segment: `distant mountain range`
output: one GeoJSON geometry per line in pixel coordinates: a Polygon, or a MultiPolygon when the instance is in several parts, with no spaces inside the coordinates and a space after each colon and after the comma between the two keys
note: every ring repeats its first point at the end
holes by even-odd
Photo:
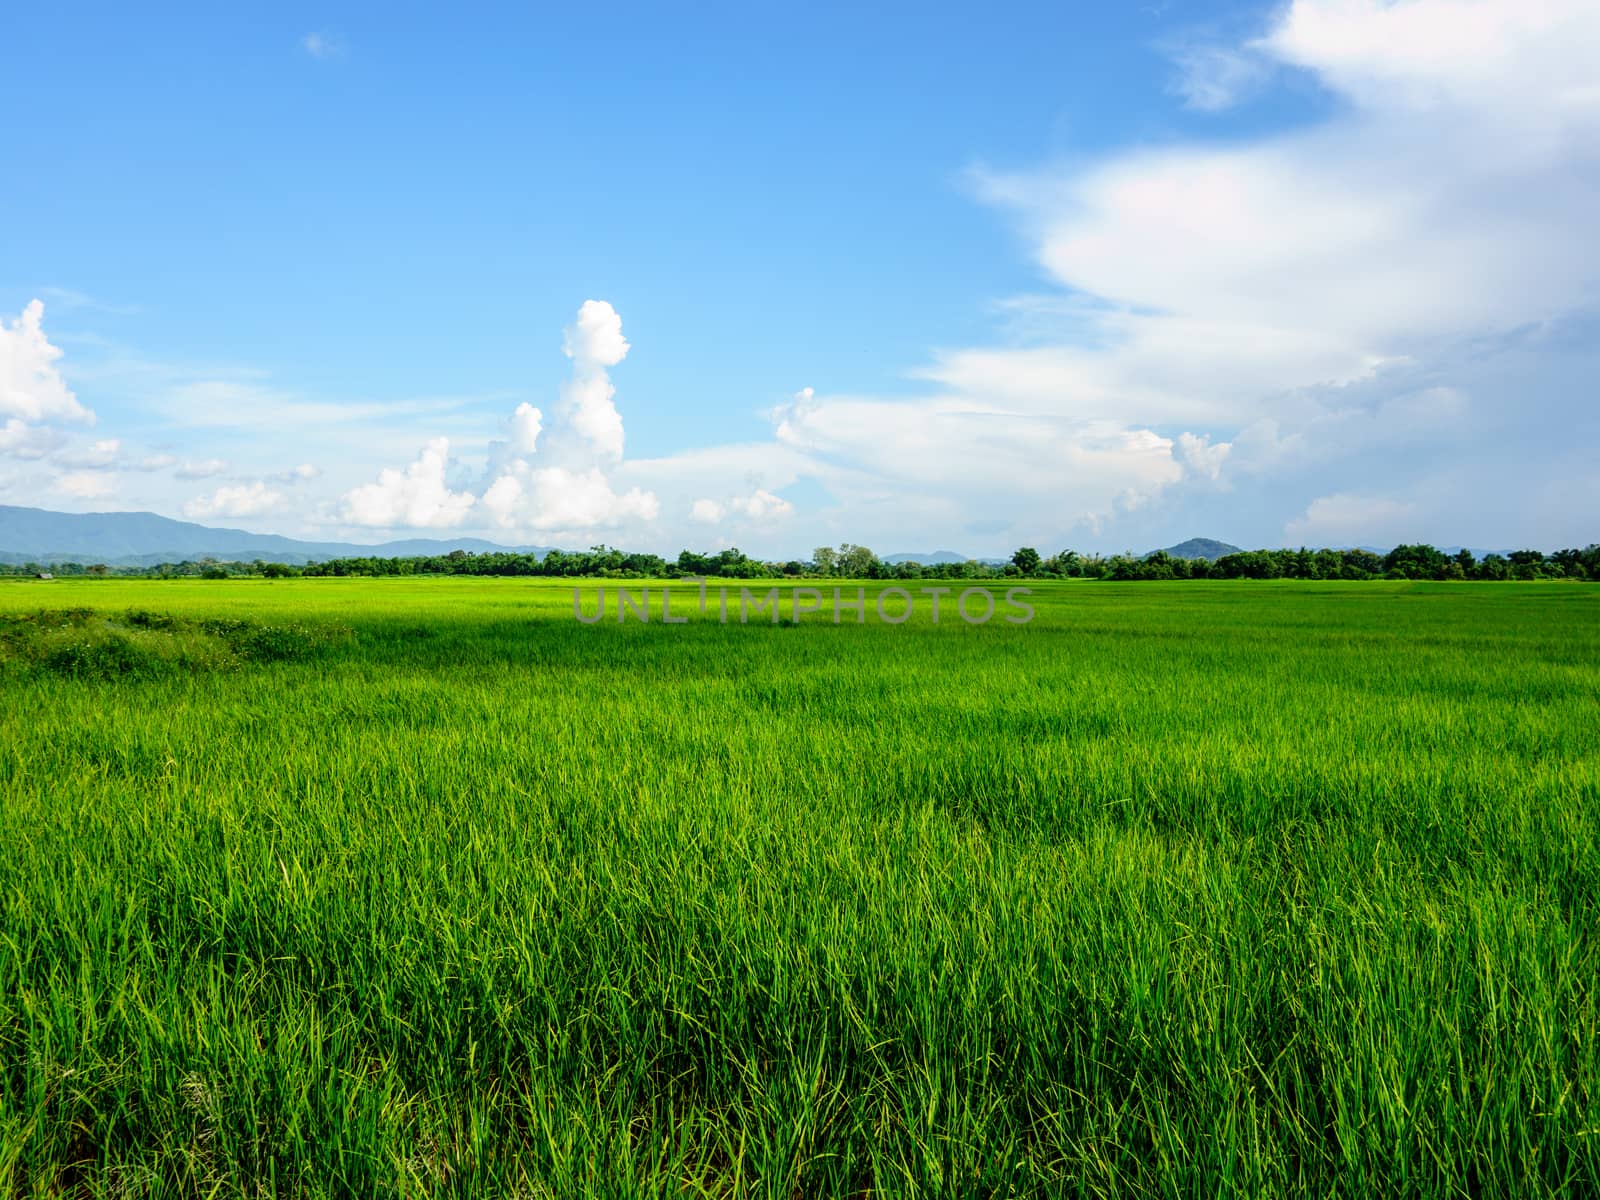
{"type": "Polygon", "coordinates": [[[884,556],[882,561],[892,564],[914,562],[924,566],[964,562],[968,561],[968,556],[945,550],[928,553],[897,553],[884,556]]]}
{"type": "Polygon", "coordinates": [[[391,557],[444,554],[453,550],[545,554],[549,547],[502,545],[477,538],[411,539],[371,545],[337,542],[313,542],[234,529],[215,528],[167,518],[148,512],[62,513],[27,507],[0,506],[0,561],[13,564],[75,562],[116,566],[151,566],[164,562],[194,561],[209,557],[222,561],[265,561],[300,565],[310,561],[364,555],[391,557]]]}
{"type": "MultiPolygon", "coordinates": [[[[1196,537],[1191,538],[1171,547],[1165,548],[1164,552],[1171,558],[1216,560],[1226,555],[1241,552],[1240,547],[1213,539],[1196,537]]],[[[1152,551],[1151,554],[1158,553],[1162,551],[1152,551]]]]}

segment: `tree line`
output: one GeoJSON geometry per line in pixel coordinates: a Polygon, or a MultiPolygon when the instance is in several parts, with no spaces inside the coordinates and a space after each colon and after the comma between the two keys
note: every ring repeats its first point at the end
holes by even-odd
{"type": "Polygon", "coordinates": [[[1381,555],[1365,549],[1287,549],[1240,551],[1213,560],[1176,558],[1161,550],[1147,556],[1082,554],[1069,549],[1045,557],[1032,547],[1018,548],[1007,562],[969,560],[935,564],[885,561],[864,545],[846,543],[838,547],[818,547],[807,560],[763,561],[731,548],[708,554],[684,550],[674,559],[599,545],[584,551],[551,550],[542,556],[513,552],[475,553],[457,550],[442,555],[397,557],[361,556],[334,558],[297,567],[276,562],[222,562],[206,559],[138,568],[76,563],[0,565],[0,574],[115,575],[151,577],[385,577],[434,575],[625,578],[666,578],[686,576],[732,579],[782,578],[931,579],[1053,578],[1126,581],[1202,579],[1411,580],[1600,580],[1600,544],[1550,553],[1530,549],[1476,557],[1466,549],[1450,553],[1422,543],[1400,545],[1381,555]]]}

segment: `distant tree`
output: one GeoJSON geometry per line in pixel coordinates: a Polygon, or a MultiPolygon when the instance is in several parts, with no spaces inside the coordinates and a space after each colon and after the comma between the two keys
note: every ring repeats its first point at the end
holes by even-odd
{"type": "Polygon", "coordinates": [[[1370,551],[1357,548],[1341,551],[1342,567],[1340,573],[1344,579],[1367,579],[1379,575],[1383,570],[1383,559],[1370,551]]]}
{"type": "Polygon", "coordinates": [[[832,548],[827,546],[822,546],[815,549],[812,556],[812,564],[817,574],[827,576],[834,574],[837,568],[838,556],[832,548]]]}
{"type": "Polygon", "coordinates": [[[1023,547],[1016,550],[1011,558],[1011,562],[1020,574],[1030,576],[1038,572],[1041,562],[1041,557],[1038,551],[1031,547],[1023,547]]]}
{"type": "Polygon", "coordinates": [[[875,577],[878,558],[868,547],[844,542],[839,548],[837,559],[838,574],[848,578],[870,578],[875,577]]]}
{"type": "Polygon", "coordinates": [[[1067,549],[1054,556],[1055,568],[1058,573],[1067,578],[1081,577],[1085,573],[1083,560],[1075,550],[1067,549]]]}
{"type": "Polygon", "coordinates": [[[1442,578],[1446,559],[1443,553],[1430,544],[1402,544],[1394,548],[1384,557],[1382,565],[1387,575],[1398,571],[1402,577],[1413,579],[1431,579],[1442,578]]]}

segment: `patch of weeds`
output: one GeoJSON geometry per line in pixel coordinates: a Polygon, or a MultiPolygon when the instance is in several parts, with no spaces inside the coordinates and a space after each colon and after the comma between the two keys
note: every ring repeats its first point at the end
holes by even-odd
{"type": "Polygon", "coordinates": [[[71,608],[56,610],[42,610],[38,612],[7,619],[14,622],[29,623],[39,629],[56,629],[82,626],[96,616],[94,610],[86,608],[71,608]]]}
{"type": "Polygon", "coordinates": [[[234,669],[246,663],[283,662],[306,658],[337,642],[350,631],[339,627],[267,626],[234,617],[191,621],[166,613],[133,609],[116,618],[101,616],[89,608],[0,617],[0,668],[34,670],[81,680],[137,680],[175,673],[234,669]]]}
{"type": "Polygon", "coordinates": [[[139,609],[130,609],[124,616],[124,621],[129,625],[141,628],[168,631],[176,630],[185,626],[183,621],[171,614],[139,609]]]}
{"type": "Polygon", "coordinates": [[[313,631],[301,626],[251,628],[234,634],[227,639],[234,651],[247,661],[264,662],[287,661],[306,657],[321,647],[321,641],[313,631]]]}
{"type": "Polygon", "coordinates": [[[110,632],[98,637],[80,637],[59,645],[45,653],[40,664],[43,668],[56,674],[81,679],[107,680],[127,678],[147,678],[164,673],[173,666],[172,662],[120,634],[110,632]]]}

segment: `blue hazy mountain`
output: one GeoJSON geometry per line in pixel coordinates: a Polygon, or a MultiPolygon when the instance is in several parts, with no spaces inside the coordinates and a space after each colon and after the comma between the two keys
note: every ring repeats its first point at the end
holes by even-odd
{"type": "Polygon", "coordinates": [[[507,546],[472,537],[435,539],[415,538],[372,545],[338,542],[314,542],[180,521],[145,512],[63,513],[27,507],[0,506],[0,561],[11,563],[72,561],[122,566],[144,566],[210,557],[222,561],[266,561],[298,564],[336,557],[367,555],[389,557],[442,554],[457,549],[477,553],[510,551],[543,555],[548,547],[507,546]]]}

